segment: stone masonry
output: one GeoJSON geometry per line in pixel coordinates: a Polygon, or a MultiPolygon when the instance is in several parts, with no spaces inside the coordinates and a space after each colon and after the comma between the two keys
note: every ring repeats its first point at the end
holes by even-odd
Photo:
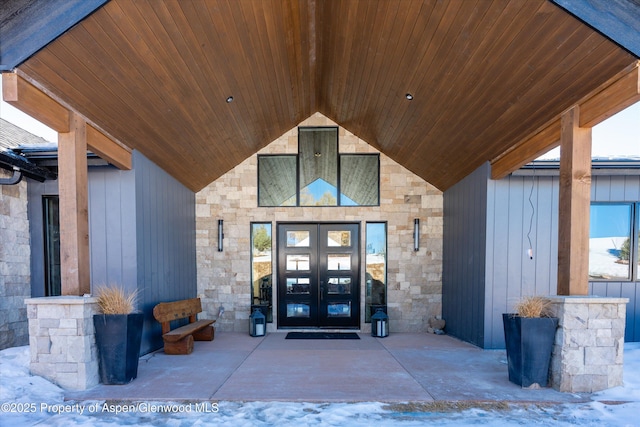
{"type": "MultiPolygon", "coordinates": [[[[361,222],[363,231],[366,221],[386,221],[388,237],[387,301],[391,332],[419,332],[427,330],[429,318],[441,315],[442,269],[443,197],[439,190],[382,154],[380,158],[380,207],[299,207],[257,208],[257,155],[252,156],[196,194],[196,226],[198,277],[198,292],[203,304],[203,317],[216,318],[221,305],[225,308],[224,316],[217,320],[217,327],[224,331],[248,331],[251,299],[250,280],[250,222],[272,222],[274,237],[277,222],[317,222],[348,221],[361,222]],[[420,251],[413,251],[413,218],[420,218],[420,251]],[[217,252],[217,219],[224,219],[224,252],[217,252]]],[[[261,150],[258,154],[293,154],[298,153],[297,126],[261,150]]],[[[378,153],[373,147],[341,127],[339,133],[339,153],[378,153]]],[[[336,126],[336,124],[317,112],[299,126],[336,126]]],[[[364,310],[362,310],[361,327],[365,333],[369,325],[364,323],[364,310]]],[[[365,284],[361,284],[361,306],[364,299],[365,284]]],[[[277,320],[274,312],[274,324],[268,324],[268,330],[273,331],[277,320]]],[[[277,302],[274,282],[274,307],[277,302]]],[[[363,278],[365,266],[363,261],[361,266],[363,278]]],[[[362,231],[362,248],[365,237],[362,231]]]]}
{"type": "Polygon", "coordinates": [[[623,385],[623,357],[626,305],[628,298],[609,298],[582,296],[551,296],[553,315],[559,318],[559,327],[554,345],[551,367],[551,383],[554,388],[563,392],[585,392],[589,393],[623,385]]]}
{"type": "MultiPolygon", "coordinates": [[[[10,347],[27,345],[29,341],[27,315],[24,300],[31,296],[30,281],[30,247],[29,226],[27,212],[27,184],[24,180],[16,185],[0,185],[0,350],[10,347]]],[[[0,179],[12,175],[0,169],[0,179]]]]}
{"type": "Polygon", "coordinates": [[[84,390],[99,384],[98,358],[94,335],[93,314],[97,313],[96,297],[62,296],[60,297],[34,298],[26,300],[29,322],[30,368],[32,374],[41,376],[68,390],[84,390]]]}

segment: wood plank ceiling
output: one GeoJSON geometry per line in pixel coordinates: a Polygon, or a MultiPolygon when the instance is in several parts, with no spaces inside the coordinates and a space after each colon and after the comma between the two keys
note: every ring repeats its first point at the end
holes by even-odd
{"type": "Polygon", "coordinates": [[[323,114],[437,187],[445,190],[487,161],[491,161],[636,60],[633,56],[547,0],[199,0],[112,0],[17,67],[18,72],[84,115],[107,134],[139,151],[196,192],[317,111],[323,114]],[[407,92],[415,97],[410,102],[404,97],[407,92]]]}

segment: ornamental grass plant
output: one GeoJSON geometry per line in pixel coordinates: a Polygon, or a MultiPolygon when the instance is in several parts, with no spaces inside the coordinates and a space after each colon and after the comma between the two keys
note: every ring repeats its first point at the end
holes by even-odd
{"type": "Polygon", "coordinates": [[[550,310],[551,306],[551,301],[547,298],[539,296],[528,296],[523,298],[515,305],[515,310],[520,317],[530,318],[551,317],[552,315],[550,310]]]}
{"type": "Polygon", "coordinates": [[[130,292],[125,291],[123,287],[115,284],[97,286],[97,303],[102,314],[130,314],[135,310],[135,306],[137,295],[137,290],[130,292]]]}

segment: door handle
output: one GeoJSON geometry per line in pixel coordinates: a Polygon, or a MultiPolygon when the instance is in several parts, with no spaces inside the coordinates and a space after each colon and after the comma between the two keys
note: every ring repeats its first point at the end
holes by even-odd
{"type": "Polygon", "coordinates": [[[324,298],[324,281],[320,281],[320,299],[323,300],[324,298]]]}

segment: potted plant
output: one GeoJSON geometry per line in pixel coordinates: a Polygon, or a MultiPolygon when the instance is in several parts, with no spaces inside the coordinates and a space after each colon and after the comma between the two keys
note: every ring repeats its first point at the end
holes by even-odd
{"type": "Polygon", "coordinates": [[[126,293],[122,287],[115,285],[98,287],[97,292],[97,302],[100,313],[93,316],[94,323],[96,344],[98,350],[100,379],[103,384],[124,384],[128,383],[137,377],[138,361],[141,344],[143,321],[143,313],[134,311],[137,292],[126,293]]]}
{"type": "Polygon", "coordinates": [[[508,366],[509,381],[526,388],[546,387],[548,383],[550,361],[558,322],[557,318],[551,317],[550,310],[550,302],[547,298],[536,296],[523,298],[515,307],[516,313],[503,313],[503,320],[508,366]]]}

